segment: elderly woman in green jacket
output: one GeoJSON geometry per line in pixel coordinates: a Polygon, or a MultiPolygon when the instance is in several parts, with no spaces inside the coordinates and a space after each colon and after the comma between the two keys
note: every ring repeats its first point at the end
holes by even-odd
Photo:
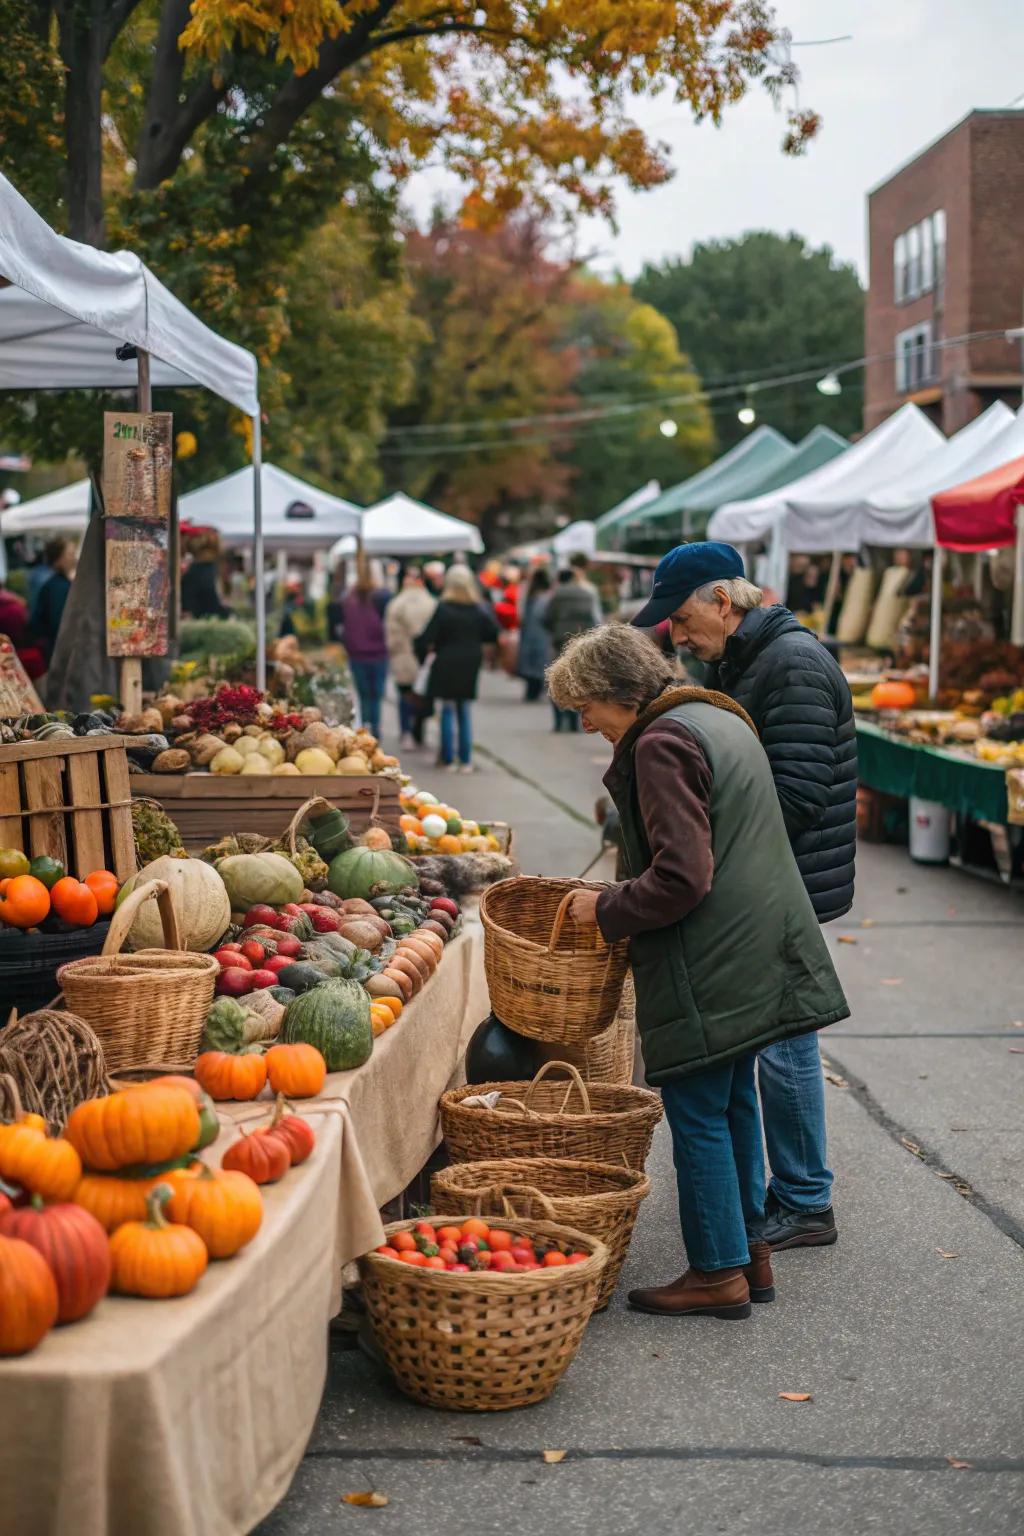
{"type": "Polygon", "coordinates": [[[673,1141],[681,1222],[690,1268],[677,1281],[629,1294],[634,1308],[670,1315],[750,1316],[750,1303],[775,1298],[769,1251],[763,1239],[765,1176],[755,1076],[755,1052],[774,1041],[823,1028],[849,1012],[790,848],[768,761],[747,714],[726,696],[681,684],[676,664],[633,627],[614,625],[576,636],[548,671],[548,691],[559,708],[579,710],[585,731],[602,734],[614,750],[604,781],[619,812],[629,878],[603,892],[578,891],[569,913],[578,922],[596,922],[606,941],[629,939],[647,1081],[660,1088],[673,1141]]]}

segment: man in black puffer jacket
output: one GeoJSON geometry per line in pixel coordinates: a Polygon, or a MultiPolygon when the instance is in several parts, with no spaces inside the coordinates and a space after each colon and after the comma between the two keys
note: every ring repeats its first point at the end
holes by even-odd
{"type": "MultiPolygon", "coordinates": [[[[647,628],[669,617],[673,641],[711,669],[706,683],[735,699],[753,719],[768,757],[793,852],[819,924],[849,912],[853,900],[856,823],[857,753],[852,701],[844,675],[828,651],[784,606],[762,607],[762,592],[744,578],[742,557],[731,545],[709,542],[676,547],[657,567],[650,601],[633,622],[647,628]]],[[[832,1174],[827,1165],[823,1077],[817,1038],[810,1033],[767,1048],[759,1054],[758,1076],[772,1177],[767,1197],[768,1239],[774,1248],[827,1245],[837,1238],[831,1203],[832,1174]]]]}

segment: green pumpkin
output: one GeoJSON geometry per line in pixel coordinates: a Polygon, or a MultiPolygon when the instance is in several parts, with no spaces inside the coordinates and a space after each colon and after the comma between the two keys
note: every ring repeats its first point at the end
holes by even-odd
{"type": "Polygon", "coordinates": [[[369,996],[359,983],[341,979],[330,979],[299,995],[287,1007],[280,1034],[281,1041],[287,1043],[309,1043],[321,1051],[329,1071],[351,1070],[363,1064],[372,1055],[373,1039],[369,996]]]}
{"type": "Polygon", "coordinates": [[[338,854],[352,847],[354,843],[350,833],[348,820],[337,808],[308,821],[308,838],[319,857],[329,863],[338,854]]]}
{"type": "Polygon", "coordinates": [[[369,900],[374,897],[392,895],[416,880],[415,870],[407,859],[389,850],[374,850],[358,845],[336,856],[331,861],[328,874],[328,888],[341,899],[358,898],[369,900]]]}
{"type": "Polygon", "coordinates": [[[49,856],[40,855],[30,861],[28,873],[41,881],[49,891],[65,874],[64,866],[57,860],[49,856]]]}
{"type": "Polygon", "coordinates": [[[304,885],[303,877],[291,862],[280,854],[264,852],[256,854],[233,855],[217,861],[215,867],[227,890],[232,911],[244,913],[257,904],[265,904],[276,907],[300,901],[304,885]]]}

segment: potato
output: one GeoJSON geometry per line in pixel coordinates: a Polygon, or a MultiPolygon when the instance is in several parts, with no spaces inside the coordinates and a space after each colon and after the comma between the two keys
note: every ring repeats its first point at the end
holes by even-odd
{"type": "Polygon", "coordinates": [[[183,773],[189,768],[191,759],[187,750],[175,748],[163,751],[154,758],[151,765],[151,771],[155,773],[183,773]]]}
{"type": "Polygon", "coordinates": [[[200,767],[207,767],[226,744],[223,740],[213,734],[207,733],[196,738],[189,747],[189,752],[193,765],[200,767]]]}
{"type": "Polygon", "coordinates": [[[384,940],[384,935],[379,927],[367,920],[356,917],[344,921],[339,931],[344,937],[361,948],[371,951],[378,949],[384,940]]]}

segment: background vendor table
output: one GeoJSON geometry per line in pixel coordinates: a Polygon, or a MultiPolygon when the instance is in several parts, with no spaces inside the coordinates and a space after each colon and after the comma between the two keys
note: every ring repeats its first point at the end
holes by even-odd
{"type": "Polygon", "coordinates": [[[857,721],[858,773],[861,784],[902,799],[912,796],[937,802],[972,820],[1006,824],[1008,817],[1005,768],[985,763],[943,749],[904,741],[870,722],[857,721]]]}
{"type": "MultiPolygon", "coordinates": [[[[463,933],[449,945],[433,978],[357,1071],[329,1075],[322,1095],[299,1106],[317,1128],[317,1145],[311,1159],[266,1190],[264,1223],[254,1242],[233,1260],[211,1265],[193,1295],[166,1303],[108,1297],[85,1322],[53,1331],[32,1355],[0,1363],[0,1533],[4,1536],[237,1536],[252,1529],[284,1495],[316,1419],[325,1378],[328,1322],[336,1308],[341,1264],[383,1240],[377,1206],[401,1192],[417,1173],[438,1141],[437,1100],[458,1077],[467,1040],[489,1008],[482,961],[482,931],[474,914],[468,914],[463,933]]],[[[206,1158],[215,1165],[253,1105],[219,1106],[225,1129],[206,1158]]]]}

